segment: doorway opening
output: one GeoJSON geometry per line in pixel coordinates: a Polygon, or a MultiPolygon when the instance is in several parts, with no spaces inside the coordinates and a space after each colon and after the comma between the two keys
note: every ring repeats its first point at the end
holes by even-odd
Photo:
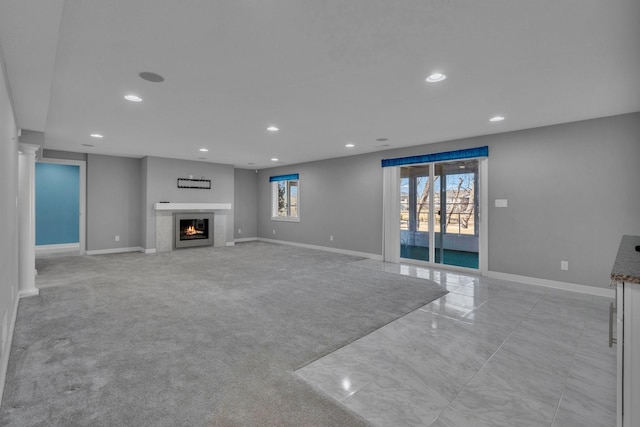
{"type": "Polygon", "coordinates": [[[86,205],[86,161],[48,158],[40,158],[36,163],[34,182],[35,182],[35,207],[36,257],[40,257],[52,255],[83,255],[86,251],[86,221],[85,217],[86,205]]]}

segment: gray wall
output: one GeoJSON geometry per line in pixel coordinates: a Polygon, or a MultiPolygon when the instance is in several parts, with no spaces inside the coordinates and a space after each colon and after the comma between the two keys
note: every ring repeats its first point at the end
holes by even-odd
{"type": "Polygon", "coordinates": [[[142,206],[140,202],[142,190],[141,179],[141,159],[88,154],[87,171],[87,250],[99,250],[138,247],[142,247],[142,206]],[[120,241],[115,241],[116,234],[120,237],[120,241]]]}
{"type": "Polygon", "coordinates": [[[349,250],[377,254],[381,254],[382,246],[382,170],[380,166],[380,153],[348,157],[263,170],[259,171],[258,178],[258,233],[259,237],[349,250]],[[299,204],[300,222],[271,221],[271,187],[269,176],[299,172],[300,177],[299,204]],[[335,240],[330,241],[331,234],[335,240]]]}
{"type": "Polygon", "coordinates": [[[489,209],[489,271],[602,287],[608,286],[608,279],[619,241],[623,234],[640,235],[640,192],[637,188],[640,178],[640,169],[637,165],[640,154],[640,113],[636,113],[567,124],[445,142],[383,152],[262,170],[258,175],[258,237],[380,254],[382,246],[382,180],[381,159],[438,152],[489,145],[488,177],[489,209]],[[301,222],[297,223],[276,222],[270,219],[271,194],[268,177],[285,173],[300,173],[301,222]],[[494,208],[496,198],[506,198],[509,202],[509,208],[494,208]],[[560,260],[569,261],[569,271],[560,271],[560,260]],[[334,234],[334,242],[329,241],[329,234],[334,234]]]}
{"type": "Polygon", "coordinates": [[[255,170],[239,169],[234,169],[234,239],[253,238],[257,237],[257,217],[258,199],[257,174],[255,170]],[[241,229],[241,233],[237,232],[241,229]]]}
{"type": "Polygon", "coordinates": [[[6,373],[5,369],[9,356],[8,336],[11,332],[9,329],[15,313],[16,303],[18,296],[18,210],[17,205],[18,187],[18,145],[17,128],[7,87],[2,54],[0,49],[0,234],[3,238],[0,238],[0,336],[2,332],[2,321],[6,322],[7,335],[0,337],[0,397],[6,373]]]}
{"type": "Polygon", "coordinates": [[[494,271],[602,287],[608,286],[611,269],[621,237],[625,234],[640,235],[640,167],[640,113],[580,122],[500,135],[491,138],[489,162],[489,192],[491,203],[497,198],[508,198],[509,208],[490,207],[489,228],[489,269],[494,271]],[[569,271],[560,271],[560,260],[569,261],[569,271]]]}
{"type": "MultiPolygon", "coordinates": [[[[229,203],[234,204],[234,169],[232,165],[217,164],[211,163],[153,157],[149,157],[145,159],[146,179],[146,204],[144,212],[146,224],[146,235],[143,240],[144,249],[155,248],[155,215],[154,204],[161,201],[190,203],[229,203]],[[177,178],[187,178],[191,175],[195,178],[212,179],[212,190],[190,189],[183,189],[177,188],[177,178]]],[[[227,215],[227,242],[232,242],[234,238],[234,217],[233,209],[227,215]]]]}
{"type": "Polygon", "coordinates": [[[22,128],[19,138],[19,142],[24,143],[37,145],[41,147],[44,145],[45,141],[44,133],[43,132],[27,130],[22,128]]]}

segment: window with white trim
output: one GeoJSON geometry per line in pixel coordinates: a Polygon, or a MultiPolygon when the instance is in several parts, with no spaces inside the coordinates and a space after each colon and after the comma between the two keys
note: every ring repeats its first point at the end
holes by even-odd
{"type": "Polygon", "coordinates": [[[272,220],[299,221],[299,205],[300,195],[299,174],[290,174],[270,177],[270,181],[272,186],[272,220]]]}

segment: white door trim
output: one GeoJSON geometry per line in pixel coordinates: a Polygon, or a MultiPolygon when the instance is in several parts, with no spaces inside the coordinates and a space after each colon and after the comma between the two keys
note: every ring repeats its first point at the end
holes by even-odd
{"type": "Polygon", "coordinates": [[[489,211],[488,206],[489,195],[488,188],[488,157],[478,158],[479,164],[479,169],[478,174],[480,198],[479,215],[478,214],[479,222],[479,271],[482,276],[487,276],[489,271],[488,266],[488,215],[489,211]]]}
{"type": "Polygon", "coordinates": [[[400,181],[400,167],[394,166],[383,168],[383,260],[387,262],[396,263],[400,262],[400,232],[399,228],[400,220],[400,193],[399,189],[400,181]]]}

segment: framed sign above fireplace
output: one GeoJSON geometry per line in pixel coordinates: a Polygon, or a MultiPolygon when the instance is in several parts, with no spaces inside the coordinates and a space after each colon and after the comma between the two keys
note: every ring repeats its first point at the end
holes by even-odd
{"type": "Polygon", "coordinates": [[[181,178],[177,178],[177,188],[204,189],[211,189],[211,180],[207,179],[203,179],[181,178]]]}

